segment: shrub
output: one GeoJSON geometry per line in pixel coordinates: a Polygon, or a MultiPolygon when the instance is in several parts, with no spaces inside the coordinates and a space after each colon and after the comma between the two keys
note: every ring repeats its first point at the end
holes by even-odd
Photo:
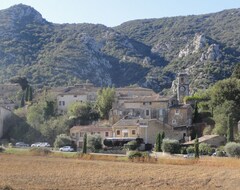
{"type": "Polygon", "coordinates": [[[136,150],[139,146],[136,140],[132,140],[134,141],[131,141],[126,144],[124,144],[124,149],[129,150],[136,150]]]}
{"type": "Polygon", "coordinates": [[[0,186],[0,190],[14,190],[12,187],[7,185],[7,186],[2,187],[2,189],[0,186]]]}
{"type": "Polygon", "coordinates": [[[193,154],[194,152],[194,147],[193,146],[189,146],[189,148],[188,146],[186,150],[188,154],[193,154]]]}
{"type": "Polygon", "coordinates": [[[4,152],[5,151],[5,147],[4,149],[1,145],[0,148],[0,153],[4,152]]]}
{"type": "Polygon", "coordinates": [[[185,147],[181,147],[180,152],[182,154],[187,154],[187,148],[185,147]]]}
{"type": "Polygon", "coordinates": [[[137,151],[130,151],[128,154],[128,158],[130,159],[138,157],[142,157],[143,155],[141,152],[137,151]]]}
{"type": "Polygon", "coordinates": [[[225,157],[226,155],[227,154],[223,151],[217,150],[216,152],[216,156],[219,157],[225,157]]]}
{"type": "Polygon", "coordinates": [[[210,146],[206,143],[201,143],[199,146],[199,151],[201,155],[208,155],[212,153],[212,150],[210,146]]]}
{"type": "Polygon", "coordinates": [[[233,157],[240,157],[240,143],[230,142],[226,144],[224,148],[224,149],[226,152],[228,156],[233,157]]]}
{"type": "Polygon", "coordinates": [[[54,145],[55,148],[59,148],[65,146],[71,146],[72,142],[71,143],[71,138],[65,134],[61,134],[57,136],[55,140],[54,145]]]}
{"type": "Polygon", "coordinates": [[[170,154],[179,153],[180,151],[180,146],[179,141],[176,140],[164,139],[162,145],[162,150],[165,152],[172,153],[170,154]]]}
{"type": "Polygon", "coordinates": [[[102,147],[102,143],[101,136],[99,135],[89,135],[87,138],[87,147],[91,149],[92,151],[96,151],[101,149],[102,147]]]}
{"type": "Polygon", "coordinates": [[[39,156],[46,156],[50,154],[51,153],[53,153],[47,148],[38,147],[34,147],[29,150],[32,155],[39,156]]]}

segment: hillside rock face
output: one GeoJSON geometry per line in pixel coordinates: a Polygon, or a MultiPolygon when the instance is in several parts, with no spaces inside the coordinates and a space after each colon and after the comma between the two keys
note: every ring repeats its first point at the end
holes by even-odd
{"type": "Polygon", "coordinates": [[[46,85],[51,86],[70,85],[88,80],[98,86],[115,86],[117,87],[137,84],[144,87],[148,87],[158,91],[171,87],[172,82],[179,71],[187,71],[191,76],[191,83],[192,89],[197,88],[206,88],[208,85],[226,77],[230,76],[234,66],[240,58],[240,9],[230,10],[208,15],[180,17],[131,21],[114,28],[110,28],[103,25],[87,24],[55,24],[48,22],[35,10],[31,7],[20,4],[0,11],[0,82],[3,83],[7,81],[12,77],[17,75],[26,76],[30,83],[39,87],[46,85]]]}

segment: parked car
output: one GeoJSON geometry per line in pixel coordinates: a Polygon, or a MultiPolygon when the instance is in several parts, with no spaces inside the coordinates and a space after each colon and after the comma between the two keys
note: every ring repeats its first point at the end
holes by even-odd
{"type": "Polygon", "coordinates": [[[38,145],[40,147],[50,147],[50,144],[46,142],[43,142],[38,145]]]}
{"type": "Polygon", "coordinates": [[[46,142],[37,142],[33,144],[32,143],[31,147],[50,147],[50,144],[46,142]]]}
{"type": "Polygon", "coordinates": [[[58,150],[60,151],[67,152],[71,152],[75,150],[70,146],[65,146],[63,147],[62,147],[58,150]]]}
{"type": "Polygon", "coordinates": [[[17,142],[15,145],[15,147],[29,147],[29,145],[23,142],[17,142]]]}

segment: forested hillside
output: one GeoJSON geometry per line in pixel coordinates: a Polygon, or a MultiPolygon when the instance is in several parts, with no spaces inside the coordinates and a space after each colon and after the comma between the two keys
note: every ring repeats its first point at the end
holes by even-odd
{"type": "Polygon", "coordinates": [[[210,84],[230,76],[234,67],[240,58],[240,9],[228,10],[217,13],[205,15],[131,21],[114,28],[110,28],[103,25],[87,24],[57,24],[51,23],[42,18],[41,14],[31,7],[20,4],[0,11],[0,82],[4,83],[14,76],[26,76],[31,85],[39,87],[45,85],[52,86],[69,85],[88,80],[98,86],[125,86],[136,84],[159,91],[171,87],[171,83],[175,78],[177,72],[185,70],[191,74],[192,88],[206,88],[210,84]]]}

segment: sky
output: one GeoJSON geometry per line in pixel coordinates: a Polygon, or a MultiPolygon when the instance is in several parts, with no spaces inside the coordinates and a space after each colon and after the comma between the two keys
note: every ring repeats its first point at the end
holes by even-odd
{"type": "Polygon", "coordinates": [[[0,0],[0,9],[4,9],[16,4],[22,3],[31,6],[41,13],[42,15],[47,21],[55,23],[86,23],[103,24],[110,27],[116,26],[122,23],[130,20],[150,18],[158,18],[176,16],[194,15],[217,12],[225,9],[240,8],[240,0],[0,0]]]}

